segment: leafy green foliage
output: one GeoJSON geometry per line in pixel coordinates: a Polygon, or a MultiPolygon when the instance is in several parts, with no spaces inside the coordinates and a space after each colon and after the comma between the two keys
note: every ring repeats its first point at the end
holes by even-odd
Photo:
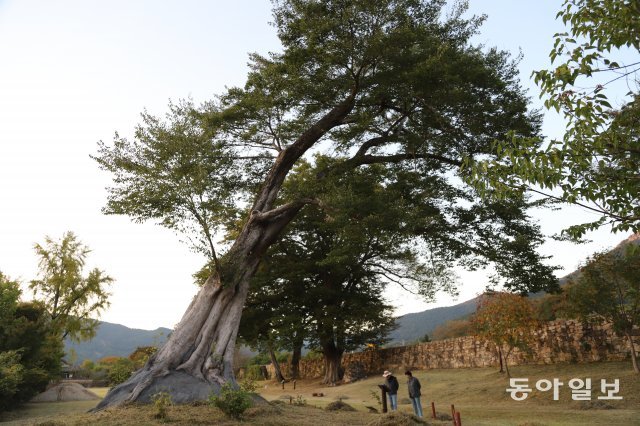
{"type": "Polygon", "coordinates": [[[36,244],[34,248],[39,258],[39,279],[31,281],[29,286],[36,296],[43,298],[53,325],[63,338],[67,337],[76,341],[86,340],[94,336],[98,321],[89,316],[99,315],[109,305],[107,287],[114,280],[96,267],[84,277],[83,273],[86,257],[90,252],[89,248],[82,244],[72,232],[66,232],[59,243],[46,236],[44,245],[36,244]]]}
{"type": "Polygon", "coordinates": [[[109,188],[110,194],[107,205],[103,210],[106,214],[127,214],[137,222],[156,220],[162,225],[179,233],[187,239],[192,249],[205,255],[211,266],[218,261],[215,248],[216,236],[221,228],[237,219],[239,203],[247,200],[246,189],[252,184],[244,172],[255,173],[263,168],[262,159],[246,157],[232,144],[219,140],[207,130],[191,102],[185,101],[171,105],[165,121],[146,112],[142,114],[143,123],[137,126],[133,140],[116,136],[112,147],[100,142],[98,155],[94,157],[102,169],[112,172],[116,186],[109,188]]]}
{"type": "Polygon", "coordinates": [[[597,253],[590,257],[581,269],[578,277],[569,282],[567,289],[568,308],[570,312],[587,322],[610,322],[616,332],[628,338],[630,343],[633,366],[636,372],[640,372],[637,362],[632,335],[640,326],[640,252],[635,246],[630,246],[625,249],[604,253],[597,253]]]}
{"type": "Polygon", "coordinates": [[[20,362],[21,357],[19,352],[15,350],[0,352],[0,412],[7,410],[13,403],[13,397],[17,394],[20,387],[24,380],[24,367],[20,362]]]}
{"type": "Polygon", "coordinates": [[[304,406],[307,404],[306,400],[302,395],[298,394],[292,401],[292,405],[299,406],[304,406]]]}
{"type": "Polygon", "coordinates": [[[357,349],[368,343],[382,344],[394,321],[382,293],[386,285],[393,285],[429,300],[439,291],[455,292],[455,278],[451,272],[452,266],[466,258],[468,267],[477,267],[495,259],[499,275],[507,276],[506,283],[515,289],[540,288],[552,289],[555,282],[549,268],[543,266],[533,247],[537,244],[537,231],[524,220],[522,206],[515,203],[498,203],[488,206],[456,206],[454,200],[459,191],[436,178],[432,184],[420,183],[422,178],[408,170],[402,182],[389,183],[390,172],[378,164],[317,179],[317,174],[334,167],[335,160],[318,155],[313,166],[305,162],[295,169],[283,189],[283,197],[315,196],[319,206],[310,206],[298,215],[280,240],[270,248],[253,282],[254,289],[246,303],[240,334],[247,342],[270,341],[289,349],[294,349],[296,339],[302,344],[303,340],[318,348],[332,347],[340,352],[357,349]],[[504,238],[506,233],[517,236],[512,239],[504,238]]]}
{"type": "Polygon", "coordinates": [[[121,358],[117,360],[117,361],[110,365],[107,376],[109,381],[109,385],[113,387],[127,380],[131,375],[134,370],[134,362],[127,358],[121,358]]]}
{"type": "Polygon", "coordinates": [[[322,354],[320,351],[311,349],[313,350],[308,351],[303,357],[304,360],[310,360],[308,361],[318,360],[322,359],[322,354]]]}
{"type": "Polygon", "coordinates": [[[232,384],[228,383],[222,386],[219,395],[211,394],[209,398],[210,405],[217,407],[227,415],[236,419],[241,419],[243,414],[248,408],[252,406],[252,399],[251,392],[241,387],[236,389],[232,384]]]}
{"type": "Polygon", "coordinates": [[[244,374],[247,379],[254,380],[263,380],[264,378],[262,373],[261,366],[262,364],[252,364],[245,367],[244,374]]]}
{"type": "Polygon", "coordinates": [[[380,395],[380,391],[378,389],[374,389],[369,391],[369,394],[373,399],[376,403],[380,410],[382,410],[382,400],[380,395]]]}
{"type": "Polygon", "coordinates": [[[168,409],[172,404],[172,402],[170,394],[166,392],[159,392],[151,396],[152,401],[156,410],[154,418],[162,420],[166,420],[168,417],[168,409]]]}
{"type": "MultiPolygon", "coordinates": [[[[116,137],[112,145],[101,143],[95,160],[115,177],[105,212],[130,215],[135,221],[155,220],[193,240],[193,246],[215,263],[215,242],[232,241],[255,214],[286,206],[286,201],[303,204],[316,203],[314,190],[283,198],[280,189],[290,179],[289,172],[303,161],[312,146],[333,160],[315,174],[318,183],[334,175],[351,176],[349,170],[379,166],[375,173],[384,173],[385,182],[427,202],[423,210],[436,209],[441,215],[426,214],[421,221],[432,253],[441,253],[441,245],[448,246],[447,255],[473,269],[495,260],[509,288],[554,286],[551,272],[539,267],[541,259],[535,255],[537,228],[526,226],[528,219],[521,213],[529,206],[520,198],[501,203],[479,203],[474,189],[461,185],[459,168],[469,156],[494,156],[493,140],[504,138],[511,129],[526,137],[538,135],[540,116],[527,110],[527,99],[518,83],[516,64],[505,52],[474,46],[469,42],[483,21],[483,17],[462,18],[467,4],[460,2],[447,16],[443,16],[444,1],[386,0],[374,4],[360,1],[276,1],[273,18],[284,50],[264,56],[252,53],[247,81],[243,88],[232,87],[214,100],[198,107],[188,102],[172,104],[165,121],[145,113],[133,139],[116,137]],[[520,280],[533,272],[539,278],[520,280]],[[253,202],[252,215],[244,214],[253,202]],[[472,243],[464,234],[473,234],[472,243]],[[326,124],[313,125],[325,118],[326,124]],[[341,120],[331,118],[342,113],[341,120]]],[[[215,269],[232,268],[233,258],[223,255],[215,269]]],[[[202,282],[213,270],[210,263],[198,279],[202,282]]],[[[448,269],[433,268],[434,276],[444,277],[448,269]]],[[[354,203],[366,212],[367,204],[354,203]]]]}
{"type": "Polygon", "coordinates": [[[133,359],[130,357],[107,356],[95,362],[88,360],[84,360],[81,365],[78,374],[81,377],[102,382],[111,386],[114,386],[126,380],[136,370],[142,367],[145,364],[137,357],[145,354],[146,348],[137,348],[143,350],[139,351],[137,350],[131,355],[134,355],[133,359]]]}
{"type": "Polygon", "coordinates": [[[1,397],[0,410],[11,408],[22,402],[27,401],[36,394],[43,391],[49,381],[59,375],[63,348],[62,341],[52,325],[47,310],[41,302],[19,302],[20,293],[19,282],[11,280],[0,272],[0,303],[2,307],[0,314],[0,388],[1,397]]]}
{"type": "Polygon", "coordinates": [[[640,188],[638,184],[640,165],[640,101],[638,97],[637,80],[640,62],[625,63],[621,58],[626,54],[635,59],[640,49],[640,4],[634,0],[565,0],[557,17],[570,27],[569,32],[557,34],[550,56],[556,68],[534,72],[534,79],[541,89],[541,97],[545,97],[545,106],[562,113],[568,124],[562,141],[552,141],[543,149],[539,149],[540,141],[536,138],[523,138],[516,134],[495,143],[498,159],[477,162],[467,161],[472,182],[486,195],[507,197],[518,191],[528,189],[555,201],[576,204],[598,213],[601,217],[593,222],[573,225],[563,232],[569,237],[580,238],[588,231],[610,223],[614,231],[640,230],[640,188]],[[612,105],[610,89],[625,80],[629,91],[625,96],[615,95],[621,102],[620,109],[612,105]],[[550,193],[545,190],[560,190],[550,193]]]}
{"type": "Polygon", "coordinates": [[[251,378],[247,376],[240,384],[241,389],[245,390],[247,392],[251,393],[255,393],[257,389],[256,379],[251,378]]]}

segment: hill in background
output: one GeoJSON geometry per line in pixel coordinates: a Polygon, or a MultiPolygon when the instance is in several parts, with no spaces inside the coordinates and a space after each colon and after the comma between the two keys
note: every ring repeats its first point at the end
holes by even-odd
{"type": "Polygon", "coordinates": [[[100,322],[95,337],[91,340],[78,343],[65,340],[65,351],[69,359],[74,350],[75,354],[75,362],[80,363],[86,359],[96,361],[106,356],[118,356],[125,357],[132,353],[138,346],[158,346],[164,344],[171,330],[167,328],[158,328],[154,330],[146,330],[130,328],[122,325],[106,322],[100,322]]]}
{"type": "Polygon", "coordinates": [[[426,334],[431,335],[434,329],[448,321],[461,318],[476,311],[477,297],[464,302],[448,307],[442,307],[430,309],[420,312],[407,314],[397,318],[396,323],[398,327],[389,334],[389,344],[394,345],[401,345],[408,344],[421,338],[426,334]]]}

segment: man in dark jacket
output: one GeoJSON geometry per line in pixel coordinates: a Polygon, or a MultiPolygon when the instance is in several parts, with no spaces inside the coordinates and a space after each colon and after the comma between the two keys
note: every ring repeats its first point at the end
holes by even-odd
{"type": "Polygon", "coordinates": [[[385,385],[387,389],[387,393],[389,397],[392,412],[397,410],[397,393],[399,388],[399,384],[397,379],[390,371],[386,371],[382,374],[385,379],[385,385]]]}
{"type": "Polygon", "coordinates": [[[411,371],[406,371],[405,374],[407,376],[408,392],[414,409],[415,415],[419,417],[423,417],[422,409],[420,401],[421,392],[420,391],[421,387],[420,383],[417,378],[413,377],[411,371]]]}

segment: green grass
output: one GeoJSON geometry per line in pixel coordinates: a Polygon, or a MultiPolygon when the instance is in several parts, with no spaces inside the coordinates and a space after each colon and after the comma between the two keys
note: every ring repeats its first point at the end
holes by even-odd
{"type": "MultiPolygon", "coordinates": [[[[61,402],[41,403],[29,403],[25,404],[16,410],[5,413],[0,417],[0,421],[5,422],[11,422],[5,424],[9,425],[16,421],[16,422],[32,418],[48,418],[63,415],[85,413],[97,404],[97,400],[79,401],[61,402]]],[[[90,388],[88,389],[103,399],[109,388],[104,387],[100,388],[90,388]]]]}
{"type": "MultiPolygon", "coordinates": [[[[629,362],[609,362],[605,363],[514,366],[510,368],[512,377],[529,378],[529,386],[534,390],[524,402],[513,401],[505,389],[509,386],[508,378],[493,368],[443,369],[413,372],[421,382],[423,410],[427,416],[432,400],[438,412],[450,414],[452,403],[460,413],[465,425],[517,425],[532,424],[549,426],[556,425],[593,425],[640,424],[640,375],[633,373],[629,362]],[[625,399],[621,401],[607,401],[614,409],[579,409],[579,401],[572,401],[568,381],[573,378],[592,378],[592,401],[596,401],[600,393],[600,379],[620,379],[620,394],[625,399]],[[554,401],[551,392],[535,391],[535,381],[542,379],[558,378],[565,384],[560,389],[560,401],[554,401]]],[[[340,396],[348,396],[344,401],[361,410],[366,406],[377,406],[376,400],[370,395],[371,391],[380,392],[376,385],[383,382],[382,377],[374,377],[356,383],[334,387],[324,387],[313,381],[298,382],[296,391],[292,389],[292,383],[287,383],[283,392],[280,384],[259,382],[261,394],[270,400],[286,395],[296,397],[299,393],[310,404],[322,407],[340,396]],[[313,392],[322,392],[326,395],[320,398],[311,396],[313,392]]],[[[399,396],[400,401],[408,396],[403,372],[395,371],[401,385],[399,396]]],[[[399,411],[412,412],[410,404],[399,404],[399,411]]]]}
{"type": "MultiPolygon", "coordinates": [[[[634,374],[628,362],[611,362],[607,363],[517,366],[511,368],[512,376],[529,378],[530,387],[534,388],[536,380],[558,378],[566,384],[560,388],[560,401],[554,401],[550,392],[534,391],[524,402],[513,401],[505,390],[508,386],[508,379],[493,368],[427,370],[414,372],[422,384],[424,413],[428,416],[430,412],[430,401],[435,402],[438,413],[449,413],[452,403],[461,414],[463,425],[497,426],[608,425],[640,425],[640,375],[634,374]],[[592,401],[596,401],[600,391],[600,379],[620,379],[620,394],[623,401],[606,401],[613,409],[579,409],[579,402],[571,400],[571,393],[567,383],[570,378],[592,378],[592,401]]],[[[299,380],[295,391],[291,383],[286,383],[284,391],[278,382],[258,382],[258,392],[268,400],[279,400],[284,403],[276,407],[255,407],[242,424],[224,417],[221,412],[207,406],[183,406],[171,407],[169,413],[170,423],[187,425],[212,423],[226,425],[246,424],[265,425],[367,425],[382,419],[380,415],[367,413],[367,406],[378,407],[370,391],[380,392],[376,385],[382,382],[382,377],[377,376],[351,384],[332,387],[323,386],[316,380],[299,380]],[[360,411],[353,413],[332,413],[320,409],[339,398],[360,411]],[[289,395],[295,400],[298,395],[307,401],[307,407],[289,405],[289,395]],[[312,397],[313,392],[322,392],[324,397],[312,397]]],[[[94,401],[28,404],[23,408],[6,414],[0,420],[13,420],[12,424],[38,424],[48,420],[61,424],[83,425],[87,424],[112,425],[159,424],[153,418],[153,406],[138,406],[104,411],[98,414],[86,414],[86,410],[94,406],[94,401]]],[[[411,413],[411,405],[401,403],[407,396],[403,372],[395,371],[401,383],[399,411],[411,413]]],[[[106,388],[91,390],[102,396],[106,393],[106,388]]],[[[452,424],[437,422],[433,424],[452,424]]]]}

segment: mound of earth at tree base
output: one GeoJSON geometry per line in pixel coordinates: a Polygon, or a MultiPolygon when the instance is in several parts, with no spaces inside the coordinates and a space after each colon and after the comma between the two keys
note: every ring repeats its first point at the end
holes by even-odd
{"type": "Polygon", "coordinates": [[[356,411],[352,406],[341,401],[335,401],[327,405],[326,410],[331,411],[356,411]]]}
{"type": "Polygon", "coordinates": [[[78,383],[61,383],[32,398],[30,402],[60,402],[73,401],[96,400],[100,400],[101,398],[78,383]]]}
{"type": "Polygon", "coordinates": [[[428,425],[432,424],[414,415],[409,414],[395,411],[387,414],[382,415],[368,424],[370,426],[419,426],[428,425]]]}

